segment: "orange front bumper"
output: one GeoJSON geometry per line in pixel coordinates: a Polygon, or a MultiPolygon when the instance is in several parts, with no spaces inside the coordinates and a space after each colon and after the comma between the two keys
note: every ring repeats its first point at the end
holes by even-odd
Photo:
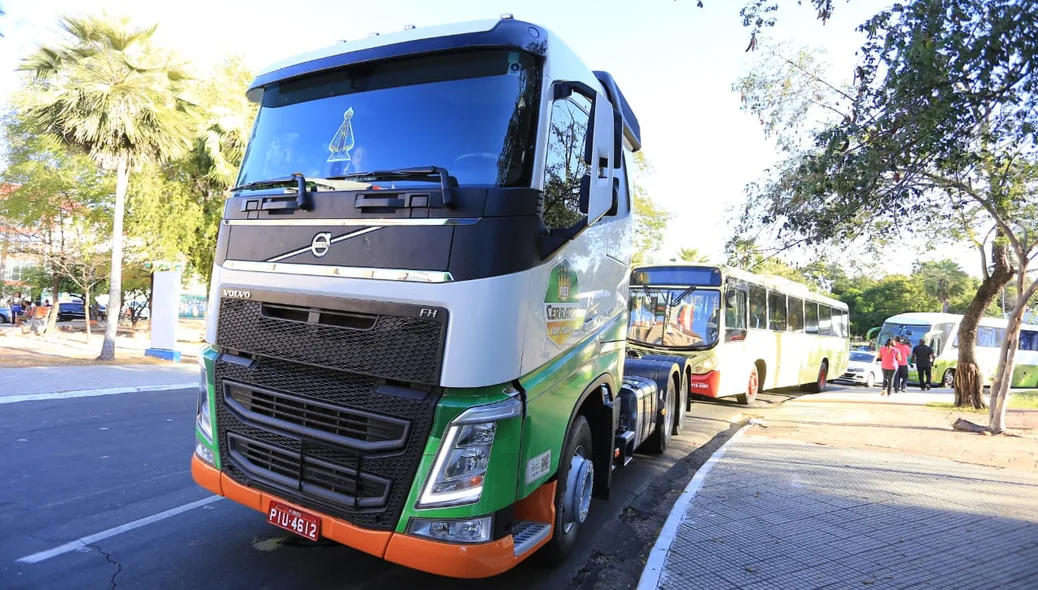
{"type": "MultiPolygon", "coordinates": [[[[272,500],[321,516],[320,536],[401,565],[439,575],[460,578],[485,578],[507,571],[535,552],[536,548],[519,556],[514,555],[513,538],[509,536],[492,542],[473,545],[444,543],[387,531],[372,531],[358,527],[345,521],[297,505],[282,498],[243,486],[202,460],[197,456],[193,456],[191,466],[192,475],[196,483],[210,491],[266,514],[272,500]]],[[[555,482],[545,485],[516,505],[516,516],[535,515],[545,518],[545,522],[554,522],[554,508],[555,482]]]]}

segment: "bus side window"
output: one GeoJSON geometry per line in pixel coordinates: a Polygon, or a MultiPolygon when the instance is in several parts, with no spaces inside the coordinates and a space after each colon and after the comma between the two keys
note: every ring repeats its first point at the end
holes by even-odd
{"type": "Polygon", "coordinates": [[[805,331],[809,334],[819,334],[819,321],[818,306],[815,302],[805,301],[805,331]]]}
{"type": "Polygon", "coordinates": [[[776,331],[786,331],[787,318],[786,297],[783,293],[775,291],[769,291],[768,296],[769,318],[769,329],[776,331]]]}
{"type": "Polygon", "coordinates": [[[749,287],[749,328],[756,329],[767,329],[767,291],[762,287],[750,284],[749,287]]]}
{"type": "Polygon", "coordinates": [[[798,298],[788,297],[788,323],[787,330],[793,332],[804,332],[804,301],[798,298]]]}
{"type": "Polygon", "coordinates": [[[829,307],[822,304],[818,305],[819,323],[819,334],[826,336],[832,335],[831,312],[829,307]]]}
{"type": "Polygon", "coordinates": [[[725,328],[725,342],[744,340],[746,335],[747,301],[747,292],[742,289],[733,288],[729,286],[726,292],[725,328]]]}

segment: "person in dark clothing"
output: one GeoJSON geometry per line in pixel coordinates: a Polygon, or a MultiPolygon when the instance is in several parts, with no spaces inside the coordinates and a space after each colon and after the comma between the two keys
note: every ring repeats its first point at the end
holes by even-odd
{"type": "Polygon", "coordinates": [[[935,357],[933,349],[926,344],[924,340],[920,339],[915,347],[912,351],[912,358],[917,369],[918,379],[921,390],[929,390],[932,377],[932,368],[935,357]]]}

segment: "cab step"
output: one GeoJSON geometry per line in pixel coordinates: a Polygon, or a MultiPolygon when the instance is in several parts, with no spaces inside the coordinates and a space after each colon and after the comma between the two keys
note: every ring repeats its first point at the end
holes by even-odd
{"type": "Polygon", "coordinates": [[[551,531],[551,525],[547,523],[528,521],[519,521],[513,525],[512,533],[514,546],[514,555],[517,557],[531,550],[550,535],[551,531]]]}

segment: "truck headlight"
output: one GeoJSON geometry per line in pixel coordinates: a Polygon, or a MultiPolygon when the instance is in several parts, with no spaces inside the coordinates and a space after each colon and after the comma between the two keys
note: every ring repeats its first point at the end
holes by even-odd
{"type": "Polygon", "coordinates": [[[521,416],[522,406],[520,400],[512,398],[503,402],[468,409],[452,421],[443,440],[417,506],[421,508],[456,506],[474,503],[480,499],[491,452],[499,421],[521,416]]]}
{"type": "Polygon", "coordinates": [[[209,403],[207,371],[203,363],[200,369],[200,376],[197,393],[198,397],[197,403],[196,424],[199,429],[209,442],[212,442],[212,423],[209,403]]]}
{"type": "Polygon", "coordinates": [[[445,520],[411,519],[408,526],[408,534],[425,537],[439,541],[461,543],[482,543],[490,541],[492,530],[492,516],[487,516],[479,518],[462,520],[445,520]]]}

